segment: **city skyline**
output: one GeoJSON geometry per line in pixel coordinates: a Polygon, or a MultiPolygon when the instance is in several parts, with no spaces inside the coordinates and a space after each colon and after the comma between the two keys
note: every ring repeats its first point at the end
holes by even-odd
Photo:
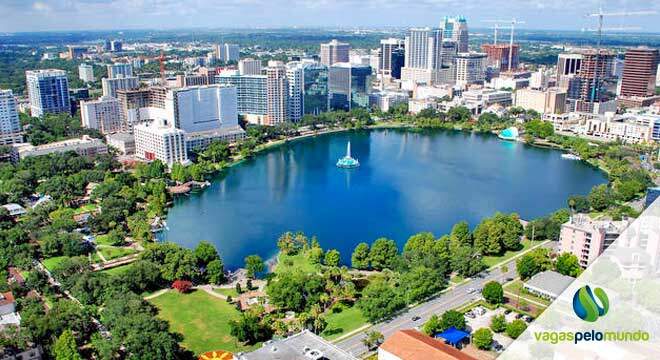
{"type": "MultiPolygon", "coordinates": [[[[559,30],[578,30],[595,27],[595,19],[584,17],[589,13],[596,12],[600,4],[605,12],[614,11],[660,10],[660,4],[638,1],[587,1],[565,0],[548,3],[516,0],[512,1],[477,1],[466,3],[455,0],[427,0],[411,3],[398,0],[385,2],[380,0],[358,1],[347,0],[334,2],[324,1],[294,0],[293,4],[279,0],[267,2],[256,0],[233,0],[220,3],[198,0],[187,1],[157,0],[130,1],[126,0],[70,0],[66,1],[44,0],[35,1],[5,0],[0,3],[0,12],[6,15],[0,27],[1,32],[15,32],[81,30],[211,28],[271,28],[294,27],[379,27],[438,26],[444,16],[465,15],[472,29],[490,27],[482,20],[515,18],[530,20],[520,29],[559,30]],[[222,16],[228,14],[241,14],[241,16],[222,16]]],[[[606,22],[608,27],[638,27],[640,32],[660,32],[660,24],[657,15],[612,19],[606,22]]]]}

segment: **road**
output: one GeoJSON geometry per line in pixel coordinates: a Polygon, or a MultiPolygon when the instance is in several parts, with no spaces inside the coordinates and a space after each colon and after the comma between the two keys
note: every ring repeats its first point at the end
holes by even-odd
{"type": "MultiPolygon", "coordinates": [[[[484,271],[467,282],[457,286],[447,291],[439,296],[420,305],[407,310],[390,320],[376,324],[367,330],[370,331],[374,330],[383,334],[386,339],[398,330],[414,328],[420,326],[434,314],[441,314],[448,310],[456,308],[478,299],[482,296],[477,292],[471,294],[467,293],[469,288],[479,289],[483,288],[484,284],[490,281],[497,281],[504,284],[506,278],[513,278],[517,277],[515,264],[515,258],[505,264],[509,270],[507,273],[502,273],[500,267],[496,268],[491,272],[484,271]],[[414,316],[418,316],[421,318],[416,321],[411,321],[414,316]]],[[[362,355],[368,350],[363,344],[364,332],[360,332],[350,337],[336,343],[340,348],[356,356],[362,355]]],[[[556,246],[556,242],[549,242],[542,246],[546,247],[556,246]]]]}

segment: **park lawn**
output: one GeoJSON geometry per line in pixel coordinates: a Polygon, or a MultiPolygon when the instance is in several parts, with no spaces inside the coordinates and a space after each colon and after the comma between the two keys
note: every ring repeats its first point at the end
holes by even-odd
{"type": "Polygon", "coordinates": [[[55,268],[63,261],[69,257],[67,256],[56,256],[58,257],[53,257],[45,259],[42,262],[43,264],[46,268],[47,269],[52,272],[54,268],[55,268]]]}
{"type": "Polygon", "coordinates": [[[517,251],[506,251],[505,255],[495,256],[484,256],[482,259],[486,266],[491,267],[501,262],[508,260],[517,255],[530,249],[530,248],[543,242],[544,241],[533,241],[526,239],[521,240],[522,249],[517,251]]]}
{"type": "Polygon", "coordinates": [[[523,287],[523,282],[519,279],[511,282],[505,285],[503,288],[505,292],[508,292],[517,296],[520,292],[521,299],[525,299],[533,301],[549,306],[551,303],[551,301],[535,295],[526,291],[523,287]]]}
{"type": "Polygon", "coordinates": [[[334,312],[330,310],[325,317],[327,324],[326,328],[321,334],[322,337],[328,340],[336,339],[344,334],[348,333],[361,327],[367,323],[367,321],[359,309],[355,306],[349,307],[341,304],[339,305],[335,305],[334,308],[340,308],[341,312],[334,312]]]}
{"type": "Polygon", "coordinates": [[[213,291],[220,294],[227,296],[232,296],[230,297],[234,298],[238,297],[238,294],[235,288],[214,288],[213,291]]]}
{"type": "Polygon", "coordinates": [[[95,243],[98,245],[105,245],[112,246],[112,245],[109,240],[109,236],[107,234],[103,234],[95,237],[95,243]]]}
{"type": "Polygon", "coordinates": [[[182,334],[184,338],[182,345],[196,354],[214,350],[226,350],[232,352],[248,351],[257,348],[261,345],[245,346],[230,335],[230,329],[229,322],[239,318],[240,313],[235,307],[223,300],[214,297],[203,291],[196,291],[186,294],[181,294],[175,291],[170,291],[148,301],[159,309],[159,317],[169,322],[171,331],[182,334]]]}
{"type": "Polygon", "coordinates": [[[457,274],[452,276],[451,275],[450,281],[449,279],[450,284],[458,284],[465,280],[464,279],[463,277],[457,274]]]}
{"type": "Polygon", "coordinates": [[[287,255],[280,253],[278,256],[278,261],[274,272],[298,271],[302,271],[304,273],[313,273],[318,272],[318,265],[313,264],[309,261],[309,257],[303,251],[295,255],[287,255]]]}
{"type": "Polygon", "coordinates": [[[110,260],[122,257],[136,253],[135,249],[123,247],[105,246],[100,246],[96,249],[101,252],[105,259],[109,261],[110,260]]]}
{"type": "Polygon", "coordinates": [[[101,271],[102,273],[114,276],[120,275],[126,272],[131,266],[131,264],[125,264],[127,265],[123,265],[104,270],[101,271]]]}
{"type": "Polygon", "coordinates": [[[88,212],[92,212],[96,210],[97,209],[97,205],[94,203],[89,203],[74,209],[73,208],[75,216],[76,215],[88,212]]]}

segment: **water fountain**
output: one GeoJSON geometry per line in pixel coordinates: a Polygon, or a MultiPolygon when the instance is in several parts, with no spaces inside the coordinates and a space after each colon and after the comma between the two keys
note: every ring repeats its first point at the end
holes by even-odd
{"type": "Polygon", "coordinates": [[[347,144],[347,149],[346,156],[345,156],[337,161],[336,166],[340,168],[355,168],[360,166],[360,164],[358,160],[351,157],[351,151],[350,140],[347,144]]]}

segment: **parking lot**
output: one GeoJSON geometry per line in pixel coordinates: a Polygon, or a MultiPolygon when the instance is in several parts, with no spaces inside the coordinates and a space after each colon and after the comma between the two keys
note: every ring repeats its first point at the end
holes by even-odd
{"type": "MultiPolygon", "coordinates": [[[[500,307],[495,310],[490,310],[483,307],[477,307],[471,311],[473,317],[466,313],[466,319],[467,325],[470,329],[473,332],[481,328],[490,328],[491,318],[496,315],[504,314],[507,309],[500,307]]],[[[514,341],[503,333],[493,333],[493,339],[505,348],[506,348],[514,341]]],[[[504,315],[507,323],[516,319],[517,313],[513,311],[508,311],[509,313],[504,315]]]]}

